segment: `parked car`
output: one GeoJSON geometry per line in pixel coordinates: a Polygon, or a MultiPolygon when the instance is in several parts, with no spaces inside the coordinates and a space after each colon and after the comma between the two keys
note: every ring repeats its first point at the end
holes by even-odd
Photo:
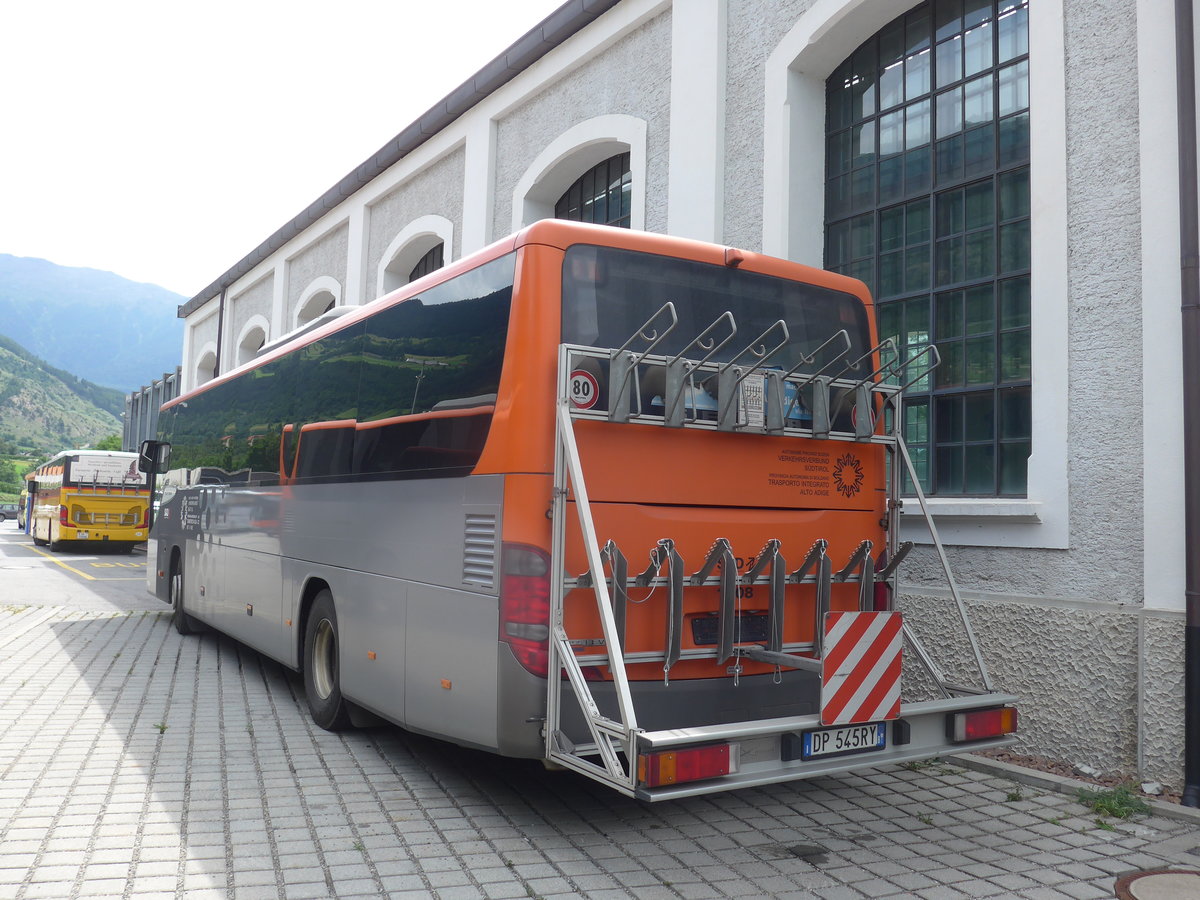
{"type": "Polygon", "coordinates": [[[16,503],[0,503],[0,522],[4,522],[11,518],[16,519],[18,510],[16,503]]]}

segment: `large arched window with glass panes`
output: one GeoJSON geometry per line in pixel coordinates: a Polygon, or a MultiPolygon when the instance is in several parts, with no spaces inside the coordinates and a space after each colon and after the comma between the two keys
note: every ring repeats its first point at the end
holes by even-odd
{"type": "Polygon", "coordinates": [[[631,199],[632,189],[630,153],[626,152],[613,156],[590,169],[579,178],[564,192],[555,205],[555,218],[629,228],[631,219],[631,199]]]}
{"type": "Polygon", "coordinates": [[[934,0],[918,5],[882,29],[839,66],[827,81],[826,267],[865,280],[877,301],[881,338],[893,338],[903,354],[932,341],[941,353],[941,365],[907,392],[904,435],[925,491],[942,496],[1024,496],[1031,441],[1029,109],[1028,0],[934,0]]]}

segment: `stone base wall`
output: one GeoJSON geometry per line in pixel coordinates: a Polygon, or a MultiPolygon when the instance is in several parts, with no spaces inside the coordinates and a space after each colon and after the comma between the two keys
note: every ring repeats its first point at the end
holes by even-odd
{"type": "MultiPolygon", "coordinates": [[[[1183,616],[1114,605],[989,596],[963,598],[995,690],[1020,696],[1020,739],[1015,750],[1073,763],[1082,763],[1133,779],[1158,781],[1175,790],[1183,784],[1183,616]]],[[[967,636],[950,595],[902,594],[898,605],[927,651],[951,681],[973,685],[981,683],[967,636]]],[[[939,695],[914,654],[906,647],[904,700],[930,699],[939,695]]]]}

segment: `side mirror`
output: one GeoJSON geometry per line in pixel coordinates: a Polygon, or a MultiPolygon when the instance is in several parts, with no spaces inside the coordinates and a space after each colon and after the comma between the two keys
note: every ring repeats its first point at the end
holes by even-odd
{"type": "Polygon", "coordinates": [[[139,447],[138,470],[144,473],[164,474],[168,469],[171,446],[170,442],[161,442],[153,440],[144,440],[139,447]]]}

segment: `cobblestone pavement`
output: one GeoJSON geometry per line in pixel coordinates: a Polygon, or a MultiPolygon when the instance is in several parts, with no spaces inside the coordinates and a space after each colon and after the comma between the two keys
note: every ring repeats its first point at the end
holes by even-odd
{"type": "Polygon", "coordinates": [[[545,772],[538,763],[500,759],[383,727],[333,735],[314,727],[304,710],[297,681],[279,666],[214,633],[183,639],[170,628],[166,612],[6,606],[0,581],[0,898],[184,898],[517,897],[919,897],[1111,898],[1116,876],[1135,870],[1200,864],[1198,823],[1151,815],[1129,822],[1099,819],[1074,799],[943,762],[652,805],[629,800],[571,774],[545,772]]]}

